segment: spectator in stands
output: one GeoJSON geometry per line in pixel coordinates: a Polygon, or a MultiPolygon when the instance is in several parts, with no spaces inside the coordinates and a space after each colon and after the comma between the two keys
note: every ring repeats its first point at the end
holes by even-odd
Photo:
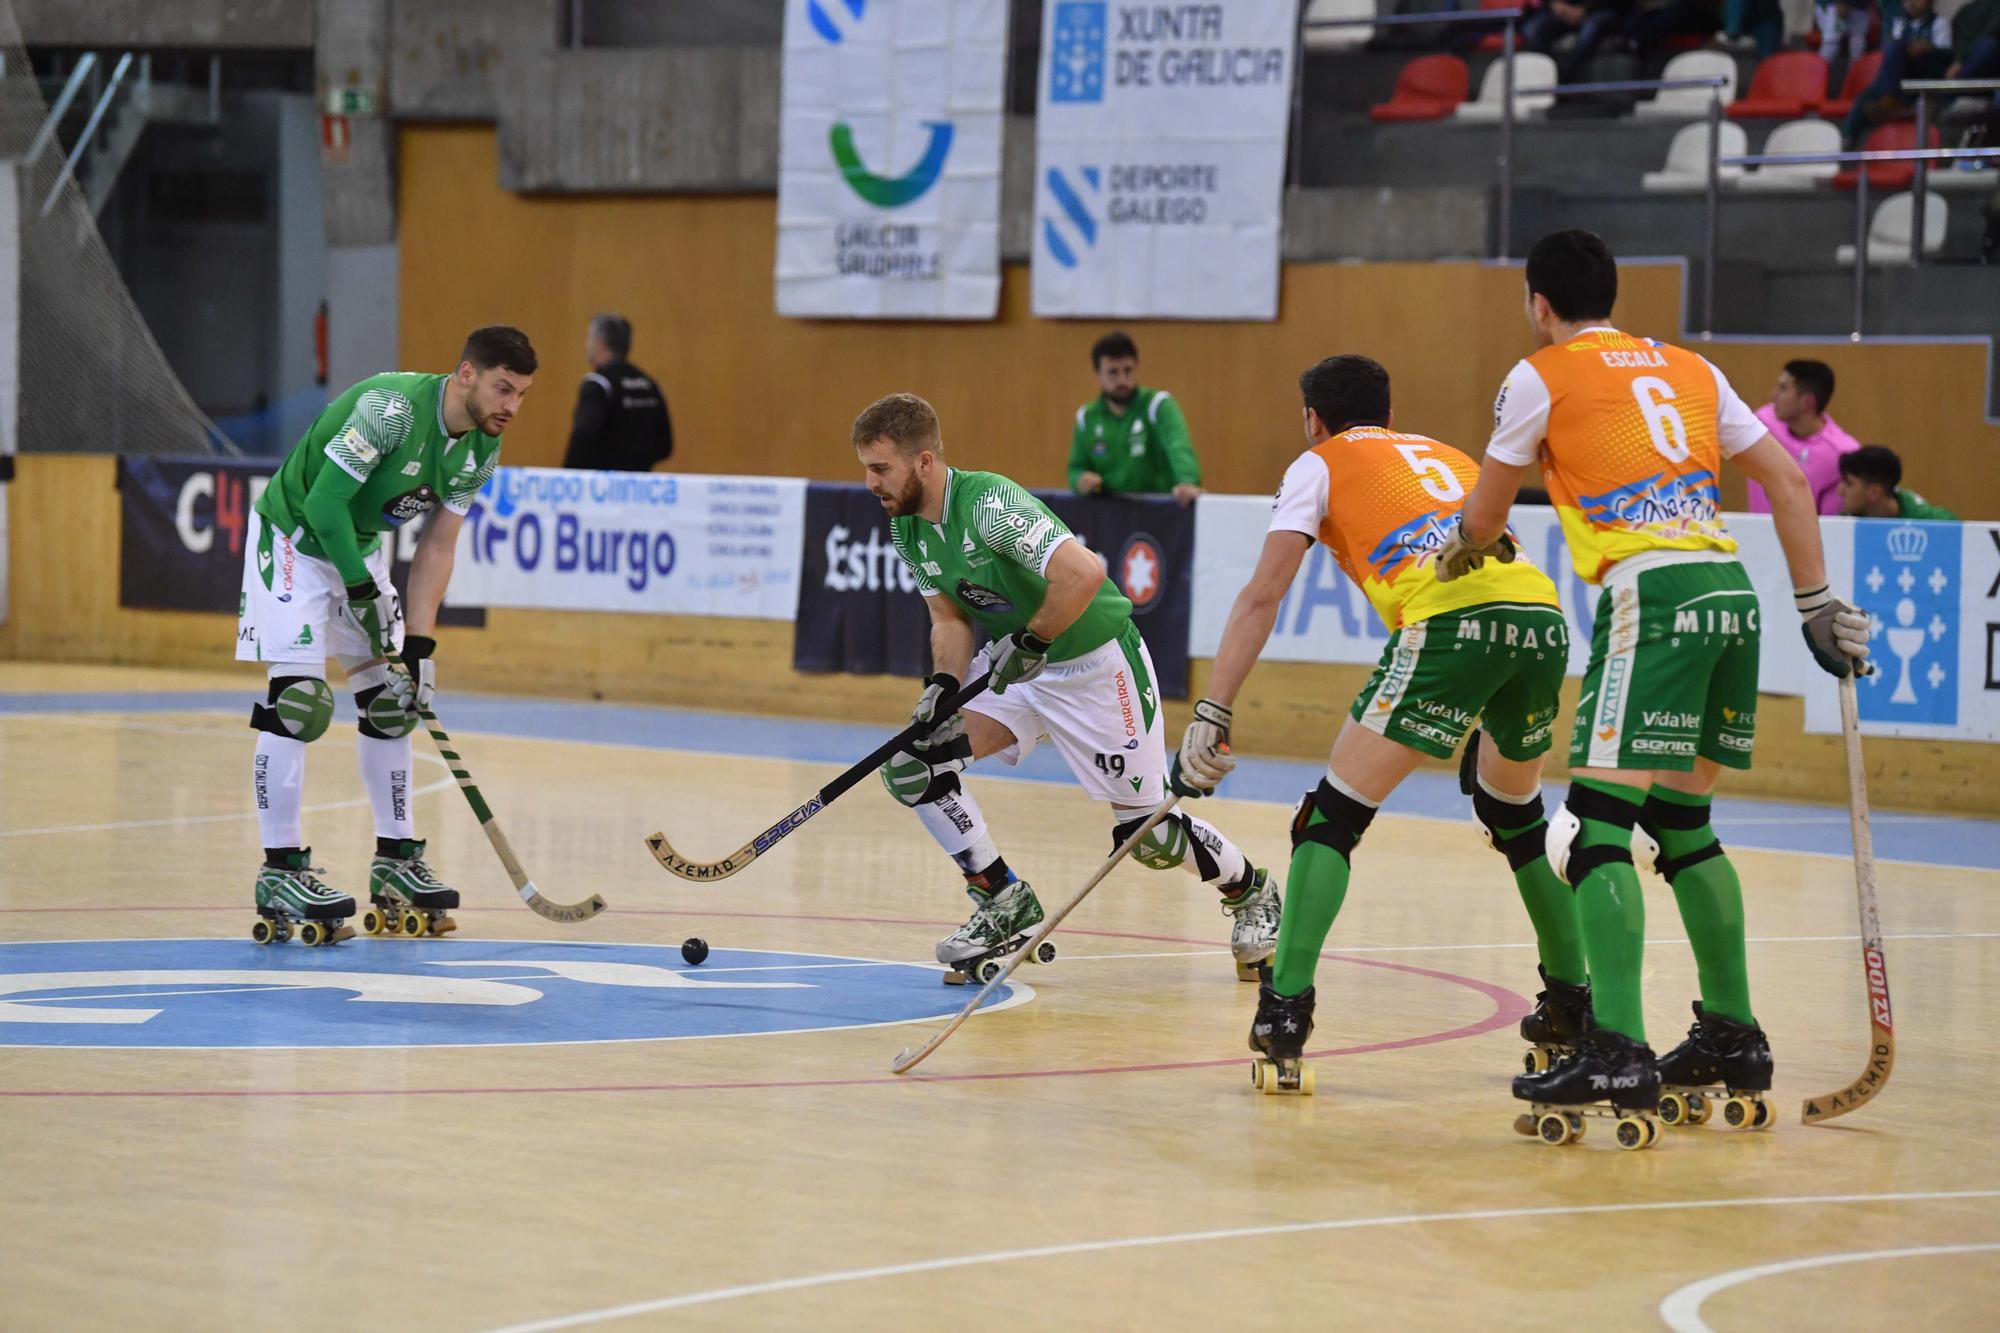
{"type": "Polygon", "coordinates": [[[1956,521],[1957,515],[1944,507],[1928,503],[1915,492],[1901,489],[1902,465],[1896,453],[1886,446],[1870,444],[1843,456],[1839,459],[1841,512],[1850,516],[1918,520],[1956,521]]]}
{"type": "Polygon", "coordinates": [[[1819,53],[1831,69],[1844,50],[1848,67],[1861,58],[1867,50],[1870,33],[1872,6],[1847,0],[1816,0],[1813,10],[1820,37],[1819,53]]]}
{"type": "Polygon", "coordinates": [[[1621,30],[1634,0],[1550,0],[1547,5],[1528,16],[1521,31],[1522,45],[1527,50],[1556,56],[1559,80],[1564,83],[1580,81],[1590,59],[1605,40],[1621,30]],[[1573,38],[1567,52],[1557,56],[1558,45],[1566,38],[1573,38]]]}
{"type": "MultiPolygon", "coordinates": [[[[1779,444],[1796,459],[1810,484],[1821,515],[1841,513],[1840,458],[1860,448],[1859,442],[1835,423],[1828,411],[1836,383],[1831,368],[1817,360],[1794,360],[1785,364],[1770,402],[1759,408],[1756,414],[1779,444]]],[[[1755,481],[1748,482],[1749,512],[1771,513],[1768,497],[1755,481]]]]}
{"type": "Polygon", "coordinates": [[[1077,408],[1068,471],[1071,487],[1080,495],[1170,492],[1183,506],[1202,494],[1200,468],[1182,412],[1166,390],[1141,387],[1138,381],[1138,352],[1134,342],[1124,331],[1113,331],[1098,339],[1091,349],[1091,360],[1101,392],[1098,398],[1077,408]]]}
{"type": "Polygon", "coordinates": [[[1641,58],[1653,57],[1672,38],[1679,36],[1704,36],[1716,32],[1721,23],[1721,0],[1642,0],[1625,26],[1623,36],[1641,58]]]}
{"type": "Polygon", "coordinates": [[[1907,108],[1900,95],[1904,79],[1937,79],[1952,66],[1952,20],[1938,13],[1935,0],[1905,0],[1902,12],[1885,20],[1883,60],[1876,77],[1856,99],[1843,126],[1843,139],[1851,150],[1859,141],[1865,124],[1895,118],[1907,108]]]}
{"type": "Polygon", "coordinates": [[[570,468],[646,472],[672,455],[673,437],[671,422],[662,391],[655,380],[630,362],[631,324],[615,313],[594,316],[587,331],[585,354],[591,370],[582,380],[563,466],[570,468]]]}
{"type": "Polygon", "coordinates": [[[1954,65],[1946,73],[1946,78],[1985,79],[2000,77],[2000,0],[1974,0],[1953,15],[1952,24],[1955,39],[1953,50],[1954,65]]]}
{"type": "MultiPolygon", "coordinates": [[[[1716,36],[1716,44],[1726,49],[1741,51],[1754,50],[1760,60],[1774,52],[1783,44],[1785,17],[1778,0],[1724,0],[1722,31],[1716,36]]],[[[1835,4],[1815,4],[1815,11],[1824,10],[1831,12],[1835,4]]],[[[1847,9],[1846,0],[1840,0],[1839,9],[1847,9]]],[[[1822,32],[1825,32],[1825,18],[1821,17],[1822,32]]]]}

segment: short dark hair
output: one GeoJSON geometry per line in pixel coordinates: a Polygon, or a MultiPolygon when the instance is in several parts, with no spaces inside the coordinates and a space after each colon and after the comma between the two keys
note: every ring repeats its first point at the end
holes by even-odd
{"type": "Polygon", "coordinates": [[[938,417],[933,407],[918,395],[897,392],[879,399],[857,415],[852,428],[852,442],[857,448],[886,436],[903,455],[911,455],[926,449],[942,454],[941,430],[938,417]]]}
{"type": "Polygon", "coordinates": [[[1597,234],[1577,228],[1553,232],[1540,239],[1529,252],[1526,263],[1526,282],[1530,292],[1544,297],[1558,318],[1568,322],[1609,317],[1617,300],[1618,284],[1617,264],[1603,240],[1597,234]]]}
{"type": "Polygon", "coordinates": [[[1870,444],[1851,452],[1840,454],[1838,461],[1839,472],[1844,477],[1851,477],[1864,482],[1876,482],[1891,492],[1899,487],[1903,471],[1900,459],[1894,450],[1884,445],[1870,444]]]}
{"type": "Polygon", "coordinates": [[[627,357],[630,353],[632,332],[630,322],[618,314],[602,313],[593,317],[590,327],[591,332],[604,344],[607,349],[620,359],[627,357]]]}
{"type": "Polygon", "coordinates": [[[1123,358],[1138,359],[1138,349],[1129,334],[1122,330],[1113,330],[1097,339],[1091,349],[1091,362],[1094,370],[1098,368],[1103,360],[1123,358]]]}
{"type": "Polygon", "coordinates": [[[459,362],[470,362],[479,371],[503,368],[521,375],[533,375],[538,370],[538,358],[526,334],[512,326],[493,325],[476,328],[468,335],[459,362]]]}
{"type": "Polygon", "coordinates": [[[1832,368],[1822,361],[1806,359],[1788,361],[1783,368],[1799,390],[1811,394],[1815,400],[1815,410],[1822,413],[1828,408],[1834,393],[1835,379],[1832,368]]]}
{"type": "Polygon", "coordinates": [[[1328,357],[1301,373],[1299,384],[1304,405],[1314,411],[1329,432],[1336,434],[1356,426],[1387,426],[1390,417],[1391,393],[1389,374],[1380,364],[1362,355],[1347,354],[1328,357]]]}

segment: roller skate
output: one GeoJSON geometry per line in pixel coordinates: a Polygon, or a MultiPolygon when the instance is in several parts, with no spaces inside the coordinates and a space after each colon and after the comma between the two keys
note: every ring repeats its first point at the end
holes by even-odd
{"type": "Polygon", "coordinates": [[[1578,1040],[1593,1027],[1588,984],[1577,985],[1549,977],[1545,969],[1537,965],[1545,987],[1538,994],[1535,1009],[1521,1020],[1519,1030],[1522,1039],[1532,1044],[1524,1056],[1524,1071],[1529,1074],[1540,1074],[1574,1055],[1578,1040]]]}
{"type": "Polygon", "coordinates": [[[1259,1001],[1249,1038],[1249,1047],[1260,1057],[1252,1061],[1252,1085],[1267,1095],[1290,1092],[1311,1097],[1315,1089],[1314,1070],[1302,1063],[1303,1049],[1312,1032],[1315,988],[1309,987],[1296,997],[1280,996],[1267,980],[1260,984],[1259,1001]]]}
{"type": "Polygon", "coordinates": [[[1659,1073],[1650,1047],[1608,1029],[1594,1028],[1577,1041],[1575,1055],[1544,1073],[1518,1075],[1513,1081],[1513,1096],[1530,1104],[1530,1111],[1515,1117],[1515,1131],[1555,1146],[1583,1138],[1587,1117],[1608,1117],[1615,1120],[1615,1136],[1620,1148],[1635,1150],[1652,1146],[1661,1135],[1652,1113],[1659,1102],[1659,1073]]]}
{"type": "Polygon", "coordinates": [[[363,929],[370,935],[439,936],[456,929],[456,921],[445,913],[459,906],[459,893],[441,883],[423,859],[424,839],[380,840],[370,873],[370,897],[372,905],[362,916],[363,929]]]}
{"type": "Polygon", "coordinates": [[[1706,1012],[1698,1000],[1692,1005],[1696,1018],[1685,1041],[1657,1061],[1662,1088],[1657,1108],[1659,1119],[1668,1126],[1704,1124],[1710,1117],[1715,1103],[1721,1103],[1723,1122],[1734,1128],[1765,1129],[1775,1122],[1775,1111],[1763,1100],[1771,1085],[1774,1065],[1766,1036],[1760,1028],[1706,1012]]]}
{"type": "MultiPolygon", "coordinates": [[[[1005,967],[1010,957],[1025,947],[1030,933],[1044,920],[1044,912],[1029,883],[1016,878],[985,899],[972,895],[979,904],[966,924],[938,944],[935,957],[947,967],[944,984],[961,985],[976,981],[983,985],[993,980],[1005,967]]],[[[1048,964],[1057,957],[1054,943],[1044,939],[1027,961],[1048,964]]]]}
{"type": "Polygon", "coordinates": [[[1223,898],[1223,910],[1236,918],[1232,929],[1231,948],[1239,981],[1250,982],[1263,980],[1275,950],[1281,919],[1282,903],[1278,887],[1270,878],[1268,871],[1256,868],[1250,881],[1235,898],[1223,898]]]}
{"type": "Polygon", "coordinates": [[[310,865],[310,848],[280,852],[278,865],[267,861],[259,870],[254,889],[257,919],[250,934],[259,945],[288,942],[296,925],[300,943],[309,946],[331,945],[352,937],[355,931],[344,923],[355,910],[353,897],[336,892],[317,878],[318,870],[310,865]]]}

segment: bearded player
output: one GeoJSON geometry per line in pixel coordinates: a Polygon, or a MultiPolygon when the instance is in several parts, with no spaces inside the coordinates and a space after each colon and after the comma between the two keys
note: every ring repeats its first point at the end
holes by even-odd
{"type": "MultiPolygon", "coordinates": [[[[1149,653],[1131,617],[1131,604],[1106,575],[1104,566],[1044,504],[1004,476],[947,467],[937,413],[919,396],[895,393],[872,404],[856,419],[851,436],[870,489],[890,516],[894,548],[911,569],[931,615],[933,674],[927,678],[912,720],[937,724],[924,741],[893,757],[880,771],[889,793],[912,810],[958,867],[975,908],[966,925],[939,943],[936,956],[962,980],[987,958],[1013,952],[1045,915],[1032,889],[1000,856],[977,803],[958,776],[972,762],[992,755],[1015,765],[1046,735],[1087,793],[1111,806],[1114,847],[1167,797],[1168,775],[1164,731],[1149,653]],[[990,688],[947,717],[941,711],[961,682],[990,671],[990,688]],[[975,654],[975,626],[986,629],[993,641],[975,654]]],[[[1177,810],[1157,824],[1132,855],[1153,870],[1184,866],[1220,892],[1223,909],[1234,915],[1232,951],[1240,979],[1254,981],[1275,947],[1281,904],[1277,885],[1213,826],[1177,810]]]]}
{"type": "MultiPolygon", "coordinates": [[[[1719,1085],[1731,1095],[1724,1119],[1759,1127],[1770,1123],[1771,1050],[1750,1003],[1742,886],[1710,823],[1711,799],[1722,769],[1749,769],[1756,717],[1761,614],[1756,594],[1718,511],[1720,464],[1728,458],[1767,492],[1808,647],[1817,665],[1836,677],[1867,670],[1868,618],[1829,591],[1813,493],[1796,463],[1711,363],[1692,352],[1621,332],[1609,323],[1618,288],[1616,261],[1596,234],[1569,229],[1543,237],[1526,259],[1525,309],[1540,349],[1514,367],[1501,390],[1479,479],[1438,562],[1442,579],[1465,575],[1508,547],[1505,520],[1522,478],[1539,463],[1579,576],[1603,587],[1570,745],[1571,788],[1549,834],[1549,860],[1575,889],[1596,1025],[1575,1061],[1515,1080],[1514,1096],[1534,1104],[1544,1139],[1561,1143],[1564,1109],[1607,1100],[1626,1116],[1659,1107],[1669,1121],[1707,1118],[1703,1093],[1719,1085]],[[1640,993],[1645,910],[1632,854],[1635,826],[1659,845],[1655,867],[1670,883],[1697,962],[1701,995],[1688,1039],[1657,1062],[1647,1042],[1640,993]]],[[[1621,1146],[1644,1147],[1652,1131],[1619,1126],[1621,1146]]]]}
{"type": "Polygon", "coordinates": [[[340,662],[357,707],[359,768],[374,814],[376,839],[368,889],[374,906],[363,920],[370,931],[440,934],[456,925],[445,913],[460,900],[426,865],[424,841],[416,837],[410,799],[411,737],[435,690],[434,627],[450,576],[461,519],[498,464],[502,432],[518,410],[538,365],[527,336],[509,326],[474,329],[452,374],[388,373],[364,379],[330,404],[286,458],[255,506],[245,556],[236,658],[267,664],[267,699],[253,706],[250,725],[257,733],[253,784],[265,857],[254,886],[258,942],[284,941],[297,923],[302,943],[329,944],[350,937],[354,899],[322,882],[304,840],[301,819],[307,746],[328,731],[334,705],[325,667],[329,653],[340,662]],[[382,535],[425,513],[428,517],[413,560],[407,614],[390,581],[390,557],[382,535]]]}

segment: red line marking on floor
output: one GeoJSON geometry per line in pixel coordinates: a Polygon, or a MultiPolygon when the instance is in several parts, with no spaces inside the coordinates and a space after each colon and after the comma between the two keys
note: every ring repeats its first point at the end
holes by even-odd
{"type": "MultiPolygon", "coordinates": [[[[1113,1066],[1040,1069],[972,1073],[791,1080],[553,1086],[323,1089],[164,1089],[60,1090],[0,1089],[0,1098],[136,1098],[159,1097],[221,1098],[536,1095],[678,1092],[884,1086],[917,1083],[952,1083],[1149,1073],[1225,1067],[1246,1063],[1247,1054],[1221,1059],[1113,1066]]],[[[1327,1059],[1424,1046],[1479,1036],[1514,1024],[1533,1007],[1524,997],[1498,985],[1452,973],[1405,964],[1325,953],[1325,961],[1405,973],[1476,990],[1495,1005],[1487,1017],[1449,1030],[1387,1041],[1306,1052],[1306,1059],[1327,1059]]],[[[633,909],[634,914],[699,916],[936,927],[958,923],[919,919],[730,911],[686,912],[664,909],[633,909]]],[[[1214,947],[1217,942],[1181,937],[1077,928],[1066,932],[1071,935],[1214,947]]],[[[238,908],[135,909],[103,907],[4,909],[0,911],[243,910],[238,908]]]]}

